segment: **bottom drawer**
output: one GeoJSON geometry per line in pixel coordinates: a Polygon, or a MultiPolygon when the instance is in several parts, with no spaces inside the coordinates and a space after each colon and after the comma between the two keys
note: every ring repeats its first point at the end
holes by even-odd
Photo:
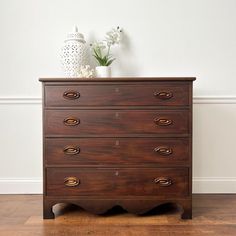
{"type": "Polygon", "coordinates": [[[188,168],[46,168],[47,174],[46,185],[47,195],[56,196],[104,196],[143,196],[147,195],[151,196],[155,195],[162,196],[184,196],[188,195],[189,184],[188,181],[188,168]]]}

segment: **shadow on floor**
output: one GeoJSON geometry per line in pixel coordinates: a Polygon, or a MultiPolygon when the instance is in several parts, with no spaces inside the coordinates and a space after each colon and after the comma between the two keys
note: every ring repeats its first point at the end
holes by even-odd
{"type": "MultiPolygon", "coordinates": [[[[139,215],[143,217],[146,217],[144,216],[163,215],[167,215],[174,214],[180,211],[179,207],[177,205],[170,203],[166,203],[168,204],[163,204],[156,207],[144,214],[139,215]]],[[[60,204],[56,204],[53,209],[54,213],[55,211],[56,216],[69,214],[77,212],[84,212],[84,209],[76,205],[72,204],[66,204],[62,203],[60,204]]],[[[119,206],[116,206],[114,207],[103,214],[101,214],[101,216],[106,217],[125,214],[128,212],[119,206]]]]}

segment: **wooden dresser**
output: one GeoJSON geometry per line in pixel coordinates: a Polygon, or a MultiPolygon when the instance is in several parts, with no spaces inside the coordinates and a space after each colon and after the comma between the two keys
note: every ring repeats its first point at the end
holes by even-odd
{"type": "Polygon", "coordinates": [[[43,137],[44,219],[54,218],[52,207],[58,203],[72,203],[78,205],[87,210],[97,214],[101,214],[117,205],[130,212],[137,214],[142,214],[163,203],[175,203],[183,208],[182,219],[192,218],[192,83],[195,78],[133,78],[57,79],[40,79],[43,83],[43,137]]]}

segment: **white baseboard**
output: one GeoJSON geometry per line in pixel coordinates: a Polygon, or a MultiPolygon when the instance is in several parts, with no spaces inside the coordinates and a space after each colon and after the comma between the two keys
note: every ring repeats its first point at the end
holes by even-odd
{"type": "Polygon", "coordinates": [[[236,193],[236,178],[234,177],[210,177],[195,177],[193,181],[193,193],[236,193]]]}
{"type": "Polygon", "coordinates": [[[25,179],[0,179],[0,194],[42,194],[43,190],[43,186],[42,181],[41,179],[33,178],[29,179],[29,178],[25,179]]]}
{"type": "MultiPolygon", "coordinates": [[[[201,177],[197,177],[193,179],[193,193],[236,193],[236,178],[222,177],[223,178],[213,177],[209,178],[201,177]]],[[[34,178],[36,179],[0,179],[0,194],[42,194],[42,179],[38,179],[34,178]]]]}

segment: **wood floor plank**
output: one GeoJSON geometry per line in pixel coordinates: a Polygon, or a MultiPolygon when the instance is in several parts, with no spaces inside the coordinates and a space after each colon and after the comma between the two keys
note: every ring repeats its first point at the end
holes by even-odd
{"type": "Polygon", "coordinates": [[[93,235],[114,236],[120,235],[151,236],[203,236],[219,236],[236,235],[236,195],[193,195],[193,220],[180,220],[180,210],[174,205],[170,204],[158,207],[143,216],[138,216],[127,213],[119,207],[115,208],[103,215],[99,216],[91,214],[76,206],[72,205],[59,204],[54,207],[54,211],[56,215],[56,220],[42,220],[42,195],[0,195],[0,236],[61,236],[93,235]]]}

